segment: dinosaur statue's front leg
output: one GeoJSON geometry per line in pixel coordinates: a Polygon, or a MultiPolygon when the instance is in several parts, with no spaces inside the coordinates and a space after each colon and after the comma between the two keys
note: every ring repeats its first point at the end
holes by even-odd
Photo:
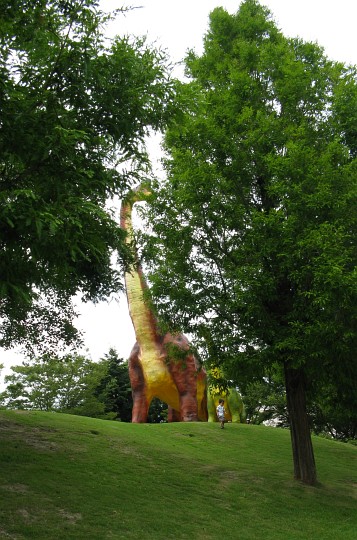
{"type": "Polygon", "coordinates": [[[147,419],[150,402],[148,398],[146,384],[141,362],[139,357],[140,353],[140,346],[136,343],[131,353],[129,360],[129,374],[132,390],[133,403],[132,414],[132,423],[145,423],[147,419]]]}
{"type": "Polygon", "coordinates": [[[135,395],[133,391],[133,398],[132,419],[132,423],[147,423],[148,412],[149,406],[145,396],[141,395],[135,395]]]}

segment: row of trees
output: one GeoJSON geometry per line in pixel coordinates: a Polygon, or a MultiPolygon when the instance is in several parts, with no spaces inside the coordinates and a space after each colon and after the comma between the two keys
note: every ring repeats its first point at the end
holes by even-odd
{"type": "Polygon", "coordinates": [[[132,404],[130,384],[127,363],[120,359],[114,349],[110,349],[109,353],[98,362],[94,362],[82,355],[66,355],[61,358],[51,355],[47,355],[31,360],[25,361],[20,365],[12,367],[12,374],[5,376],[6,390],[0,394],[0,402],[3,407],[14,409],[53,411],[124,421],[130,421],[132,404]]]}
{"type": "Polygon", "coordinates": [[[122,288],[121,273],[134,259],[108,201],[123,197],[132,186],[148,176],[148,161],[143,142],[149,132],[166,128],[166,181],[153,182],[148,215],[152,232],[143,250],[151,274],[152,296],[160,316],[169,327],[193,334],[201,357],[210,365],[222,366],[226,374],[242,388],[274,379],[284,384],[292,442],[295,477],[311,485],[317,480],[308,413],[314,403],[326,404],[334,410],[345,411],[353,421],[357,403],[356,371],[356,221],[357,85],[356,68],[329,61],[319,46],[282,36],[269,13],[257,0],[244,0],[235,16],[218,7],[212,14],[201,57],[189,52],[186,61],[188,84],[171,81],[165,55],[140,41],[117,38],[108,43],[103,34],[110,17],[100,11],[98,0],[18,0],[10,3],[0,0],[0,345],[54,346],[79,339],[73,324],[72,296],[78,292],[84,299],[98,300],[122,288]]]}
{"type": "MultiPolygon", "coordinates": [[[[355,442],[357,434],[357,420],[354,406],[349,407],[339,401],[337,394],[337,386],[331,383],[323,392],[308,393],[307,399],[307,410],[310,428],[315,434],[332,438],[337,440],[355,442]]],[[[260,424],[264,422],[269,425],[288,428],[290,424],[286,399],[286,392],[283,378],[262,378],[264,379],[249,381],[243,388],[243,400],[250,423],[260,424]]]]}
{"type": "MultiPolygon", "coordinates": [[[[127,362],[120,358],[115,349],[111,349],[99,362],[94,362],[84,355],[70,354],[60,357],[47,354],[40,357],[25,361],[20,365],[12,367],[12,374],[5,376],[6,389],[0,395],[0,407],[14,409],[52,411],[126,422],[131,422],[132,402],[132,395],[127,362]]],[[[153,400],[148,415],[148,421],[152,423],[159,423],[167,420],[167,406],[158,400],[153,400]]]]}

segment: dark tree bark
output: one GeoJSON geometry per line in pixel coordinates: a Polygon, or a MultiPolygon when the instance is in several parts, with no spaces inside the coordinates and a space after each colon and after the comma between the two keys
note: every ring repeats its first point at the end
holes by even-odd
{"type": "Polygon", "coordinates": [[[285,364],[285,378],[288,412],[289,416],[294,468],[294,478],[301,481],[306,484],[313,485],[317,482],[316,468],[310,430],[306,406],[305,376],[302,369],[295,369],[291,368],[285,364]]]}

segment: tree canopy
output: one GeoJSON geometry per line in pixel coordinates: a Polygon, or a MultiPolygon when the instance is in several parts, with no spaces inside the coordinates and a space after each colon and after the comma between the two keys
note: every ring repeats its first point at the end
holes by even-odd
{"type": "Polygon", "coordinates": [[[130,383],[127,363],[120,359],[115,349],[110,349],[108,354],[98,362],[94,362],[85,356],[76,354],[67,354],[61,357],[47,354],[24,362],[20,365],[12,367],[12,374],[5,376],[6,389],[0,395],[1,405],[8,409],[18,409],[54,411],[113,420],[130,421],[132,402],[130,383]]]}
{"type": "Polygon", "coordinates": [[[211,12],[209,29],[204,39],[204,51],[201,57],[190,51],[186,59],[186,69],[190,82],[183,84],[178,98],[187,109],[166,134],[166,180],[154,184],[149,216],[154,235],[148,240],[147,257],[151,275],[152,293],[161,316],[174,327],[194,335],[202,353],[210,363],[221,365],[238,382],[260,380],[271,371],[278,371],[284,379],[292,437],[295,477],[309,483],[315,483],[316,473],[306,408],[306,397],[333,383],[340,402],[356,406],[356,287],[356,193],[357,69],[330,61],[317,44],[286,38],[278,29],[269,11],[254,0],[245,0],[233,16],[220,7],[211,12]]]}
{"type": "Polygon", "coordinates": [[[81,406],[93,393],[93,389],[105,372],[104,366],[99,363],[94,363],[86,357],[79,355],[66,355],[61,358],[53,356],[45,355],[44,356],[25,361],[20,365],[12,366],[12,374],[5,376],[6,389],[1,395],[1,399],[4,406],[11,409],[18,409],[68,412],[81,406]]]}
{"type": "Polygon", "coordinates": [[[11,2],[0,0],[0,313],[1,327],[0,346],[9,347],[17,344],[57,345],[59,340],[68,342],[76,336],[71,299],[78,292],[84,300],[99,300],[122,287],[121,278],[122,271],[132,259],[126,246],[114,212],[108,203],[113,197],[121,197],[139,176],[146,173],[148,163],[143,141],[150,130],[161,130],[169,115],[172,91],[165,57],[161,51],[148,48],[144,41],[118,37],[110,41],[104,38],[105,25],[113,16],[100,12],[98,0],[34,0],[18,0],[11,2]]]}

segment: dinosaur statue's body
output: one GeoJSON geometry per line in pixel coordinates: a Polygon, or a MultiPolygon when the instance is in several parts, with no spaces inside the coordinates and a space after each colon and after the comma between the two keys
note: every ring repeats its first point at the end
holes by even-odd
{"type": "MultiPolygon", "coordinates": [[[[147,287],[139,263],[131,272],[125,274],[125,283],[130,314],[134,327],[137,341],[132,350],[129,360],[129,373],[132,389],[133,401],[132,422],[138,423],[146,422],[151,400],[155,397],[168,404],[171,411],[169,419],[174,420],[188,421],[207,420],[206,385],[206,373],[201,370],[195,357],[189,350],[189,341],[182,335],[160,334],[156,319],[147,302],[144,301],[143,294],[147,287]],[[179,360],[168,358],[169,350],[179,351],[179,360]]],[[[127,231],[127,242],[133,241],[132,227],[132,208],[133,202],[127,200],[122,203],[121,212],[121,228],[127,231]]]]}

